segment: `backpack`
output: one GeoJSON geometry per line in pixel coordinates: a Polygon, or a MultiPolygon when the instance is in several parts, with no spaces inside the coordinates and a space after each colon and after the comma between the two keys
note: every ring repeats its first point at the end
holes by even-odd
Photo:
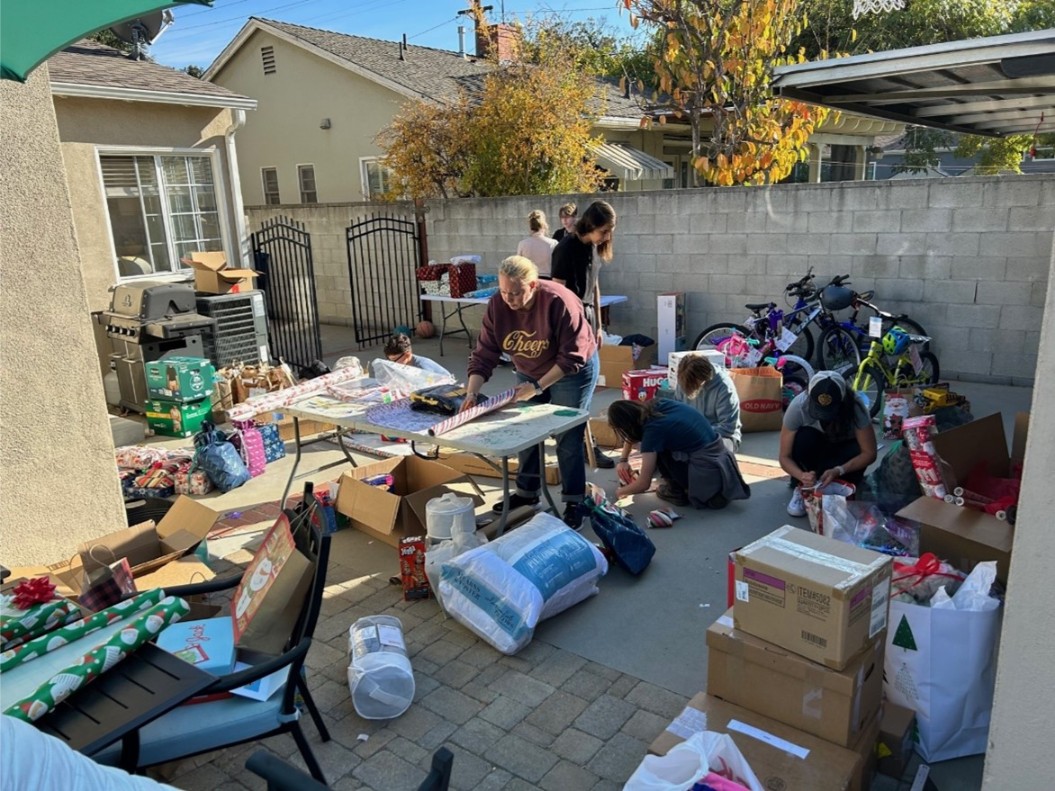
{"type": "Polygon", "coordinates": [[[656,550],[654,544],[642,528],[638,526],[625,511],[604,500],[599,502],[588,494],[581,505],[589,516],[593,530],[617,564],[634,576],[641,574],[649,564],[656,550]]]}
{"type": "Polygon", "coordinates": [[[212,422],[204,421],[201,430],[194,436],[195,453],[192,470],[202,469],[220,492],[226,492],[239,487],[249,480],[250,475],[238,451],[215,426],[212,422]]]}

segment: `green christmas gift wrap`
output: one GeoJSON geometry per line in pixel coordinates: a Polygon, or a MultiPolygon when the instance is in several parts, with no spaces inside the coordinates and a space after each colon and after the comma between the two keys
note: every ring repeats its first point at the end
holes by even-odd
{"type": "Polygon", "coordinates": [[[67,623],[78,620],[82,617],[82,613],[75,603],[67,599],[60,598],[47,602],[34,605],[25,610],[20,610],[9,604],[5,604],[0,612],[0,647],[5,651],[67,623]]]}
{"type": "Polygon", "coordinates": [[[153,589],[84,618],[60,627],[0,654],[0,674],[20,666],[67,644],[87,636],[111,624],[154,606],[160,603],[163,597],[163,589],[153,589]]]}
{"type": "Polygon", "coordinates": [[[75,692],[120,662],[147,642],[155,638],[162,629],[186,615],[191,607],[182,599],[169,596],[139,616],[101,645],[84,654],[79,661],[57,674],[41,685],[31,694],[8,707],[3,713],[30,723],[38,720],[75,692]]]}

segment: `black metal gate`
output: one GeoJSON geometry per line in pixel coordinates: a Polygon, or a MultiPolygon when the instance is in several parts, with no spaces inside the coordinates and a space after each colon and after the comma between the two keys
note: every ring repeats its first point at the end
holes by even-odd
{"type": "Polygon", "coordinates": [[[401,325],[413,328],[421,312],[415,269],[427,262],[423,216],[419,210],[413,218],[375,213],[347,227],[348,264],[355,338],[360,348],[388,337],[396,327],[401,325]]]}
{"type": "Polygon", "coordinates": [[[268,318],[268,327],[272,354],[295,366],[309,366],[313,362],[322,358],[320,323],[310,234],[305,229],[303,224],[287,217],[277,217],[263,222],[260,230],[251,235],[255,268],[261,273],[259,287],[265,292],[268,318]]]}

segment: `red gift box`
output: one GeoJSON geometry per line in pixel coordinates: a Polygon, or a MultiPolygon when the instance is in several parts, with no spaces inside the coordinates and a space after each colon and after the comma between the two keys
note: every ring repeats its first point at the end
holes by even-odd
{"type": "Polygon", "coordinates": [[[451,264],[448,269],[450,290],[451,297],[461,297],[468,293],[477,290],[476,265],[473,263],[460,263],[458,264],[451,264]]]}
{"type": "Polygon", "coordinates": [[[416,269],[416,279],[420,281],[439,281],[443,273],[447,271],[450,265],[446,264],[430,264],[416,269]]]}
{"type": "Polygon", "coordinates": [[[622,391],[624,399],[638,401],[648,401],[654,399],[661,383],[667,380],[668,375],[666,369],[641,369],[622,372],[622,391]]]}

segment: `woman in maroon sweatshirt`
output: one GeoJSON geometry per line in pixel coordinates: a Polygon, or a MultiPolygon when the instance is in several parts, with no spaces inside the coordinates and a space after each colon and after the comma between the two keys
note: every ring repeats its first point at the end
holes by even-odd
{"type": "MultiPolygon", "coordinates": [[[[588,410],[598,377],[597,341],[580,299],[565,286],[539,279],[537,268],[528,258],[513,256],[504,260],[499,269],[499,292],[489,300],[476,346],[469,360],[466,408],[474,404],[483,385],[491,376],[503,352],[512,357],[518,383],[517,400],[551,404],[588,410]]],[[[562,498],[565,502],[564,522],[576,530],[581,524],[580,504],[585,492],[584,423],[557,437],[557,456],[562,485],[562,498]]],[[[542,471],[537,446],[520,453],[515,495],[510,498],[510,507],[538,504],[542,471]]],[[[500,502],[494,509],[500,513],[502,506],[500,502]]]]}

